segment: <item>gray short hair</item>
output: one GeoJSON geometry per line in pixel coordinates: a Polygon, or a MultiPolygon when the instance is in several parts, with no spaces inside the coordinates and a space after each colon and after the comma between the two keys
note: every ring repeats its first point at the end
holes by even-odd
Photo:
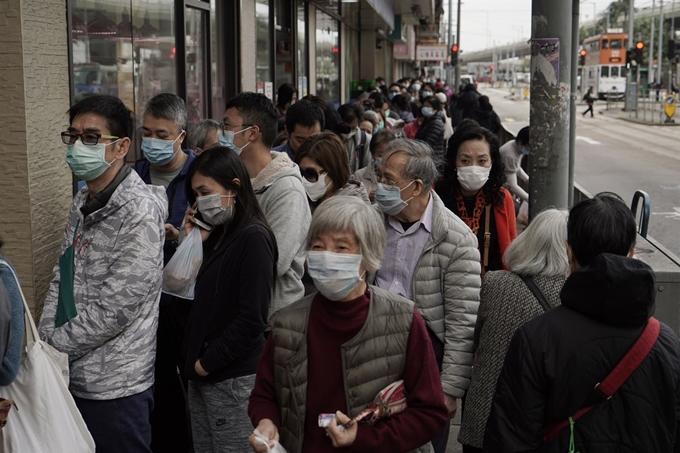
{"type": "Polygon", "coordinates": [[[395,139],[388,144],[383,154],[382,161],[385,162],[391,154],[398,153],[404,153],[408,155],[409,159],[405,167],[403,177],[411,179],[420,179],[423,183],[425,193],[429,191],[440,175],[438,168],[438,159],[434,154],[430,146],[423,141],[406,139],[395,139]]]}
{"type": "Polygon", "coordinates": [[[214,131],[221,131],[221,126],[219,122],[211,119],[205,119],[190,127],[187,136],[187,140],[185,143],[185,148],[200,148],[201,150],[205,150],[205,144],[209,134],[214,131]]]}
{"type": "Polygon", "coordinates": [[[507,249],[503,259],[509,270],[521,276],[564,276],[569,267],[566,248],[568,210],[546,209],[536,216],[526,230],[515,239],[507,249]]]}
{"type": "Polygon", "coordinates": [[[330,198],[319,205],[313,215],[307,238],[307,248],[309,249],[313,240],[321,234],[329,232],[352,232],[357,240],[364,265],[368,272],[374,272],[379,269],[386,244],[386,232],[383,218],[376,209],[372,207],[358,197],[337,195],[330,198]]]}
{"type": "Polygon", "coordinates": [[[150,115],[153,117],[167,119],[172,121],[177,129],[178,133],[183,130],[186,130],[187,124],[187,110],[186,105],[183,99],[176,95],[171,93],[160,93],[149,100],[145,110],[144,115],[150,115]]]}
{"type": "Polygon", "coordinates": [[[380,122],[380,117],[377,112],[370,110],[368,110],[364,112],[362,121],[369,121],[373,123],[374,125],[378,125],[380,122]]]}

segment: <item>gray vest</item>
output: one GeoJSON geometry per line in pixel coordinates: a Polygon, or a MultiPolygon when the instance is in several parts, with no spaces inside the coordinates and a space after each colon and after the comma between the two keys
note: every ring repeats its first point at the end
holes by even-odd
{"type": "MultiPolygon", "coordinates": [[[[402,377],[405,366],[407,346],[415,305],[403,298],[371,285],[371,299],[367,318],[363,327],[353,339],[342,345],[342,357],[346,402],[350,418],[355,416],[369,405],[383,388],[402,377]]],[[[272,333],[274,345],[274,357],[276,392],[281,412],[280,442],[291,453],[301,453],[304,436],[308,376],[307,371],[308,362],[306,337],[309,312],[315,295],[311,295],[276,314],[272,320],[272,333]]],[[[430,443],[416,451],[421,452],[433,452],[430,443]]]]}

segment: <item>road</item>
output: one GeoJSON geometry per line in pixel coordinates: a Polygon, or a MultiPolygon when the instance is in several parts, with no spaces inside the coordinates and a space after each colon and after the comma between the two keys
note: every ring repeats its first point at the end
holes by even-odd
{"type": "MultiPolygon", "coordinates": [[[[617,193],[630,203],[636,190],[644,190],[650,195],[652,214],[650,220],[649,235],[680,257],[680,127],[649,126],[625,121],[605,112],[605,106],[603,102],[595,107],[595,119],[577,114],[576,131],[577,139],[574,176],[576,182],[592,194],[609,191],[617,193]]],[[[492,89],[480,87],[480,92],[488,96],[505,127],[515,134],[523,127],[529,125],[529,101],[508,99],[509,89],[492,89]]],[[[578,109],[585,111],[585,106],[578,109]]]]}

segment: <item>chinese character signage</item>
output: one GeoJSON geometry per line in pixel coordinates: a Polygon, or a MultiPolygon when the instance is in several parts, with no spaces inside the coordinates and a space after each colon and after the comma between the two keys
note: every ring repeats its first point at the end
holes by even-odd
{"type": "Polygon", "coordinates": [[[446,45],[430,45],[428,46],[418,45],[416,51],[416,61],[446,61],[447,59],[448,49],[446,45]]]}

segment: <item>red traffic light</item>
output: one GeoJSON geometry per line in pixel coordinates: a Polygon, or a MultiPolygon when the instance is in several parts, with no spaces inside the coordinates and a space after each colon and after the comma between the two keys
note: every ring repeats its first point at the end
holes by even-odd
{"type": "Polygon", "coordinates": [[[644,43],[645,42],[640,41],[636,42],[635,47],[638,50],[642,50],[644,47],[644,43]]]}
{"type": "Polygon", "coordinates": [[[584,49],[581,49],[579,53],[579,54],[581,57],[585,57],[587,53],[588,52],[584,49]]]}
{"type": "Polygon", "coordinates": [[[457,53],[459,49],[459,48],[458,44],[454,44],[453,46],[452,44],[451,50],[453,53],[457,53]]]}

